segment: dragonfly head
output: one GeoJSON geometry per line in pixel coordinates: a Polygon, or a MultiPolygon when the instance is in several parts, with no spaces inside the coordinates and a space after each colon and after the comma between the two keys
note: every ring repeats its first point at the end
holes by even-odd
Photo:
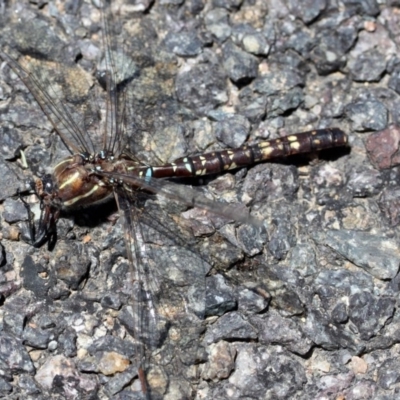
{"type": "Polygon", "coordinates": [[[38,198],[40,202],[40,214],[38,223],[33,223],[33,217],[29,217],[30,235],[30,241],[32,245],[39,247],[55,235],[57,222],[59,218],[61,210],[66,209],[74,209],[87,206],[105,201],[113,192],[113,188],[109,185],[96,174],[96,168],[100,168],[100,170],[112,170],[112,166],[107,160],[103,160],[98,157],[87,157],[86,155],[78,154],[65,159],[55,166],[52,175],[43,175],[43,177],[32,182],[31,187],[38,198]]]}

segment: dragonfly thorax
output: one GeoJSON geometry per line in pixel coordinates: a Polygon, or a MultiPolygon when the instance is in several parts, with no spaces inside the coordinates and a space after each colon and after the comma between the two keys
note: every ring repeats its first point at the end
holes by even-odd
{"type": "Polygon", "coordinates": [[[95,159],[89,161],[81,155],[75,155],[65,159],[54,167],[53,175],[53,182],[55,190],[55,196],[63,208],[73,208],[85,206],[101,202],[108,198],[112,193],[112,187],[93,172],[99,170],[112,172],[114,169],[114,165],[106,159],[104,160],[95,159]]]}

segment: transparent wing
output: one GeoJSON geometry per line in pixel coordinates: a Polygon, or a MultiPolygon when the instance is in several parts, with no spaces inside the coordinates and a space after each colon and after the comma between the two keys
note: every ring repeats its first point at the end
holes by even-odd
{"type": "Polygon", "coordinates": [[[153,376],[166,375],[171,382],[175,376],[182,376],[201,359],[199,337],[203,329],[202,325],[205,309],[205,276],[209,269],[207,262],[197,253],[195,245],[189,235],[177,227],[174,221],[159,205],[155,200],[142,201],[146,198],[139,191],[135,196],[125,191],[119,191],[116,196],[119,209],[124,219],[125,240],[132,273],[132,324],[130,330],[138,346],[139,362],[140,368],[146,371],[149,389],[152,396],[162,395],[163,388],[153,376]]]}
{"type": "MultiPolygon", "coordinates": [[[[101,13],[101,26],[100,35],[104,52],[97,66],[83,63],[84,68],[77,62],[73,62],[73,55],[67,51],[67,46],[46,23],[42,22],[44,32],[54,40],[48,40],[50,49],[42,49],[41,44],[29,33],[37,28],[37,24],[29,20],[11,25],[1,33],[6,36],[8,44],[7,52],[0,51],[0,57],[8,64],[24,83],[36,100],[71,153],[84,153],[95,154],[102,150],[106,150],[118,156],[122,150],[128,122],[128,103],[126,93],[127,83],[135,70],[128,61],[122,40],[119,36],[119,20],[110,12],[110,7],[106,7],[101,13]],[[92,69],[97,68],[97,80],[93,78],[92,69]],[[13,30],[26,32],[20,35],[12,35],[13,30]]],[[[75,57],[79,57],[78,50],[75,50],[75,57]]]]}
{"type": "Polygon", "coordinates": [[[126,24],[126,29],[119,14],[118,6],[112,7],[106,4],[101,11],[100,29],[90,42],[104,51],[92,56],[99,61],[91,64],[87,58],[81,63],[73,58],[82,56],[77,50],[70,51],[69,45],[43,20],[43,34],[53,39],[48,43],[52,50],[42,49],[41,41],[30,39],[28,26],[32,24],[32,31],[38,27],[28,20],[9,26],[6,41],[8,45],[7,52],[0,52],[0,57],[4,59],[25,84],[45,113],[71,153],[96,153],[105,149],[117,157],[128,148],[131,156],[143,163],[156,165],[185,155],[184,137],[188,128],[185,123],[193,114],[179,105],[175,97],[174,78],[179,67],[173,54],[166,56],[154,27],[148,22],[139,21],[138,26],[126,24]],[[25,35],[14,39],[13,31],[21,31],[23,26],[26,31],[25,35]],[[169,143],[178,141],[179,145],[172,147],[169,143]],[[174,140],[170,141],[169,134],[173,135],[174,140]],[[97,71],[94,79],[93,70],[97,71]]]}
{"type": "Polygon", "coordinates": [[[201,195],[197,190],[193,189],[186,185],[179,185],[167,180],[142,178],[133,175],[102,172],[98,172],[99,175],[122,182],[132,188],[140,188],[141,191],[153,194],[172,200],[189,207],[198,207],[202,209],[207,210],[226,219],[259,227],[263,225],[262,221],[250,215],[248,211],[243,205],[239,204],[233,205],[233,204],[218,202],[201,195]]]}
{"type": "Polygon", "coordinates": [[[19,62],[4,52],[0,52],[0,57],[4,59],[24,83],[48,117],[54,128],[63,140],[71,152],[79,153],[92,150],[93,145],[86,134],[84,129],[89,119],[88,94],[92,82],[88,74],[81,81],[80,93],[67,92],[68,80],[73,78],[74,72],[76,75],[76,69],[72,68],[67,71],[55,62],[48,62],[36,59],[28,56],[19,58],[19,62]],[[76,109],[79,104],[82,107],[77,117],[76,109]],[[73,108],[68,106],[66,99],[70,100],[69,104],[74,104],[73,108]]]}

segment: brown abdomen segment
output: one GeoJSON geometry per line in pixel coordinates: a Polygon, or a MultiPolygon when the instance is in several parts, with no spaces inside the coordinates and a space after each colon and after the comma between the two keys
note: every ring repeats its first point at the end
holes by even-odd
{"type": "Polygon", "coordinates": [[[341,130],[337,128],[315,130],[291,135],[282,138],[269,140],[235,149],[218,151],[196,156],[177,159],[175,162],[158,167],[153,167],[151,175],[156,178],[171,177],[188,177],[219,173],[228,170],[250,165],[257,162],[285,157],[292,155],[312,152],[330,148],[346,146],[348,142],[347,135],[341,130]]]}

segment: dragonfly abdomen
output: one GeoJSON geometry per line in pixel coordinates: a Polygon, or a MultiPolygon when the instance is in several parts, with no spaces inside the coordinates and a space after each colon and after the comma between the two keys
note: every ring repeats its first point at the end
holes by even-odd
{"type": "Polygon", "coordinates": [[[189,177],[213,174],[250,165],[258,162],[286,157],[292,155],[312,152],[335,147],[347,146],[347,136],[344,132],[337,128],[310,131],[291,135],[281,138],[264,141],[256,144],[244,146],[240,148],[207,153],[195,156],[181,158],[172,163],[166,164],[158,167],[148,168],[146,174],[156,178],[177,177],[189,177]]]}

